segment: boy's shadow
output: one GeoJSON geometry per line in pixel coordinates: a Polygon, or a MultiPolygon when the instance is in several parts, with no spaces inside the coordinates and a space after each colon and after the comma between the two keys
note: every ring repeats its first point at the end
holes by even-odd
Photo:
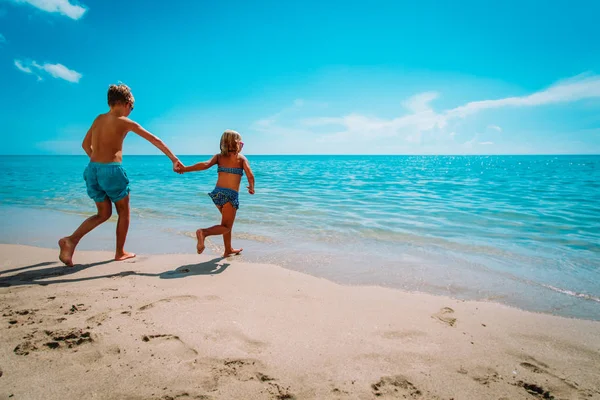
{"type": "Polygon", "coordinates": [[[15,272],[24,270],[29,269],[55,264],[58,262],[54,261],[46,261],[48,262],[43,262],[27,266],[15,268],[8,270],[4,271],[0,271],[0,275],[15,272]]]}
{"type": "Polygon", "coordinates": [[[43,279],[61,276],[65,276],[82,271],[89,268],[114,262],[112,259],[104,261],[87,264],[77,264],[72,267],[67,267],[55,261],[50,261],[4,271],[0,274],[4,274],[12,272],[21,271],[17,274],[4,277],[0,276],[0,287],[5,287],[29,285],[36,284],[45,286],[51,284],[81,281],[116,276],[122,276],[123,272],[117,274],[95,277],[91,277],[67,280],[67,279],[44,281],[43,279]],[[52,265],[53,264],[60,264],[58,266],[40,269],[33,269],[42,266],[52,265]]]}
{"type": "Polygon", "coordinates": [[[166,271],[158,275],[162,279],[171,279],[182,278],[194,275],[215,275],[224,272],[230,265],[230,263],[224,262],[222,256],[202,263],[184,265],[170,271],[166,271]]]}

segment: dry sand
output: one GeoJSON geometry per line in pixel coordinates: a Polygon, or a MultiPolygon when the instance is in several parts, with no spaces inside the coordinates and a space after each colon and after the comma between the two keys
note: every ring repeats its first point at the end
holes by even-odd
{"type": "Polygon", "coordinates": [[[275,266],[244,263],[241,258],[217,259],[195,255],[142,256],[126,262],[110,262],[110,252],[76,252],[75,268],[63,268],[57,261],[58,250],[0,244],[0,399],[389,399],[600,399],[600,323],[532,313],[493,303],[467,301],[377,287],[344,286],[275,266]]]}

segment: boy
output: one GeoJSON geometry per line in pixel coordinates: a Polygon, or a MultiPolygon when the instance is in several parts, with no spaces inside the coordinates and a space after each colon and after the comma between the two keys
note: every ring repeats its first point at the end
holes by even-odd
{"type": "Polygon", "coordinates": [[[59,240],[60,251],[59,258],[66,266],[73,266],[72,257],[78,242],[89,232],[110,218],[112,211],[113,202],[118,214],[115,260],[120,261],[134,257],[134,253],[125,252],[124,246],[128,230],[130,217],[129,200],[129,180],[121,164],[123,141],[130,130],[134,132],[150,142],[164,153],[173,163],[173,170],[177,171],[183,166],[178,159],[160,139],[147,131],[135,122],[127,118],[134,107],[134,98],[129,87],[123,84],[110,85],[108,92],[108,104],[110,108],[108,112],[97,117],[88,131],[83,141],[82,147],[90,158],[90,162],[84,172],[88,195],[97,205],[97,214],[85,220],[73,234],[59,240]]]}

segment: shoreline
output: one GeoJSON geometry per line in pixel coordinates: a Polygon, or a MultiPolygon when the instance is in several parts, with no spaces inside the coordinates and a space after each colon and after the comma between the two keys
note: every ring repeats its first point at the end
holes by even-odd
{"type": "MultiPolygon", "coordinates": [[[[416,290],[411,290],[378,284],[346,283],[337,281],[324,276],[315,275],[309,272],[294,269],[271,263],[256,262],[243,259],[242,254],[229,256],[225,258],[217,254],[206,254],[198,255],[191,252],[173,252],[136,254],[134,259],[121,262],[112,260],[113,253],[105,250],[76,250],[75,255],[83,253],[101,253],[109,256],[105,263],[116,263],[114,264],[137,263],[138,258],[144,260],[150,258],[159,257],[190,258],[197,257],[201,259],[208,258],[212,260],[234,260],[246,265],[265,265],[305,276],[319,280],[323,280],[337,286],[348,288],[368,288],[372,290],[386,290],[397,291],[405,295],[430,296],[437,299],[444,299],[451,302],[492,304],[519,312],[551,317],[592,322],[600,324],[600,320],[573,316],[554,314],[549,312],[530,310],[498,301],[494,298],[476,299],[465,299],[446,294],[439,294],[416,290]]],[[[70,268],[63,265],[58,259],[59,247],[54,248],[50,247],[24,244],[4,243],[0,242],[0,250],[6,246],[17,246],[55,252],[58,267],[70,268]]],[[[158,277],[162,279],[167,279],[168,274],[175,271],[171,270],[155,275],[140,273],[139,276],[158,277]]],[[[87,268],[87,263],[75,262],[74,268],[87,268]]],[[[0,288],[4,287],[1,283],[4,277],[1,268],[0,271],[0,288]]],[[[44,282],[33,282],[32,285],[44,286],[44,282]]],[[[57,276],[62,274],[56,272],[57,276]]],[[[87,259],[88,255],[83,258],[87,259]]]]}
{"type": "MultiPolygon", "coordinates": [[[[298,248],[278,248],[277,243],[254,241],[254,236],[238,232],[234,239],[235,244],[248,250],[242,257],[246,262],[275,264],[287,269],[326,279],[343,285],[360,286],[378,286],[412,292],[428,293],[464,300],[494,301],[519,309],[573,318],[600,321],[600,304],[597,297],[585,291],[583,293],[566,286],[547,285],[543,283],[467,264],[455,266],[459,259],[451,262],[441,254],[430,264],[410,254],[402,255],[401,260],[384,254],[374,260],[367,254],[356,252],[346,254],[342,257],[327,254],[327,249],[298,243],[298,248]],[[379,268],[370,267],[374,262],[379,268]]],[[[78,213],[66,213],[59,210],[52,212],[47,209],[4,204],[0,210],[6,224],[0,243],[30,245],[53,249],[58,239],[74,229],[82,220],[82,216],[91,215],[93,211],[78,213]],[[22,224],[23,219],[34,219],[38,221],[38,226],[34,232],[22,224]]],[[[164,220],[157,218],[139,218],[132,222],[128,243],[131,251],[150,255],[192,253],[195,248],[193,233],[196,222],[187,220],[186,226],[163,228],[164,220]]],[[[110,251],[114,245],[114,220],[95,229],[78,247],[86,251],[110,251]]],[[[208,255],[217,256],[222,251],[220,242],[208,240],[208,255]]]]}
{"type": "Polygon", "coordinates": [[[218,399],[241,398],[273,399],[412,398],[418,399],[479,398],[527,399],[534,395],[569,399],[600,398],[600,388],[595,380],[600,372],[600,322],[524,311],[499,303],[457,300],[448,297],[375,286],[347,286],[273,265],[244,263],[233,257],[225,259],[187,254],[149,255],[122,262],[109,262],[111,252],[77,252],[81,265],[69,269],[59,266],[56,250],[16,245],[0,245],[0,283],[15,283],[0,289],[2,304],[0,398],[57,399],[95,398],[110,399],[150,399],[187,398],[218,399]],[[66,382],[48,392],[48,382],[66,382]]]}

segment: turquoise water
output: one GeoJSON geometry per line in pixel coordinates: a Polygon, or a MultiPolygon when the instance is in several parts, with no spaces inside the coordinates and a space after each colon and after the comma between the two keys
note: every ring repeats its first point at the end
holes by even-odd
{"type": "MultiPolygon", "coordinates": [[[[257,180],[255,196],[241,192],[239,213],[234,228],[234,245],[245,247],[243,260],[269,262],[347,284],[373,284],[441,294],[467,299],[489,299],[531,310],[600,320],[600,156],[249,156],[257,180]]],[[[95,207],[86,195],[82,174],[88,158],[67,156],[45,157],[0,156],[0,217],[6,222],[0,240],[4,242],[54,245],[58,236],[68,234],[95,207]]],[[[128,241],[130,250],[154,253],[194,252],[193,231],[219,222],[219,215],[206,193],[215,186],[216,170],[180,176],[170,171],[170,161],[164,156],[127,156],[124,163],[132,184],[133,225],[128,241]]],[[[81,243],[81,249],[113,249],[113,223],[81,243]]],[[[217,255],[223,245],[218,238],[209,242],[208,251],[217,255]]],[[[208,158],[203,156],[181,157],[188,164],[208,158]]]]}

